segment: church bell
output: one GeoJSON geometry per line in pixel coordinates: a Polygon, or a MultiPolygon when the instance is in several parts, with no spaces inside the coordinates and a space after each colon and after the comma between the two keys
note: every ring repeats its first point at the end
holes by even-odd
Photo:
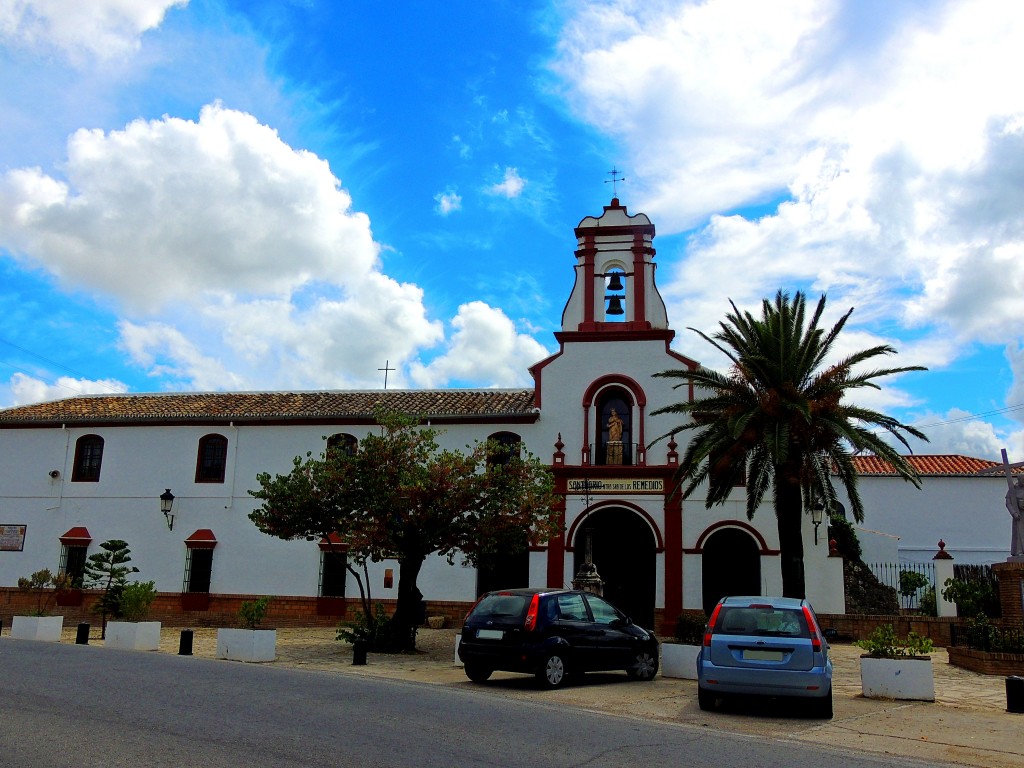
{"type": "Polygon", "coordinates": [[[608,301],[608,305],[606,311],[606,315],[623,315],[624,311],[621,302],[622,297],[617,295],[610,295],[605,297],[608,301]]]}
{"type": "Polygon", "coordinates": [[[623,284],[621,280],[621,273],[611,273],[611,278],[607,286],[608,291],[620,291],[624,290],[623,284]]]}

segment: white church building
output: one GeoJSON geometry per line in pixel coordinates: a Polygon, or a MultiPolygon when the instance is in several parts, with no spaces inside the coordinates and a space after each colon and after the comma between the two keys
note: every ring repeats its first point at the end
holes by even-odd
{"type": "MultiPolygon", "coordinates": [[[[779,539],[770,505],[747,520],[742,487],[728,503],[708,510],[700,494],[683,501],[670,483],[684,447],[671,440],[650,443],[675,425],[673,416],[651,416],[651,411],[693,394],[651,374],[698,363],[670,348],[675,337],[655,281],[654,224],[613,199],[600,216],[584,218],[576,228],[575,283],[563,313],[557,352],[532,366],[533,387],[521,389],[124,394],[79,397],[0,410],[0,620],[11,616],[18,578],[43,568],[80,575],[86,558],[109,538],[128,542],[137,579],[156,581],[161,617],[198,625],[252,595],[274,595],[298,623],[304,618],[350,616],[359,606],[357,585],[336,555],[319,541],[283,541],[261,533],[249,519],[258,472],[289,472],[294,456],[323,452],[325,437],[355,447],[373,426],[372,412],[379,405],[417,415],[443,431],[441,445],[455,449],[492,436],[523,441],[531,453],[550,463],[564,516],[564,533],[553,541],[475,569],[432,557],[421,572],[419,587],[433,611],[459,617],[483,590],[514,586],[569,586],[582,563],[587,540],[607,596],[640,623],[670,630],[682,609],[701,609],[725,593],[780,594],[779,539]],[[161,512],[161,496],[172,504],[169,513],[161,512]]],[[[885,532],[890,519],[900,524],[890,539],[935,552],[935,541],[944,536],[951,546],[984,549],[1005,538],[1009,522],[988,542],[974,521],[949,506],[974,504],[945,489],[922,508],[917,501],[892,505],[885,471],[866,472],[864,486],[879,483],[880,493],[861,487],[868,505],[867,526],[885,532]],[[957,525],[944,530],[946,516],[957,525]]],[[[841,559],[829,556],[826,530],[817,531],[808,516],[803,527],[809,599],[822,614],[844,613],[841,559]]],[[[393,600],[397,593],[397,563],[371,563],[369,585],[374,602],[393,600]]],[[[998,477],[974,482],[983,492],[985,509],[1002,507],[998,477]]],[[[909,484],[893,479],[901,498],[925,499],[909,484]]],[[[81,596],[63,595],[69,611],[81,596]]]]}

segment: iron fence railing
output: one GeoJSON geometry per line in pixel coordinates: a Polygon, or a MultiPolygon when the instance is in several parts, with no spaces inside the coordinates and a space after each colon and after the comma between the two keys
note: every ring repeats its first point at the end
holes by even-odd
{"type": "Polygon", "coordinates": [[[911,563],[868,563],[867,565],[880,582],[894,589],[897,595],[901,609],[914,610],[921,608],[921,599],[929,589],[936,590],[934,562],[913,562],[911,563]]]}
{"type": "Polygon", "coordinates": [[[1005,627],[993,626],[985,620],[977,620],[950,625],[952,646],[965,647],[988,652],[1019,653],[1024,653],[1024,625],[1013,627],[1005,627]]]}

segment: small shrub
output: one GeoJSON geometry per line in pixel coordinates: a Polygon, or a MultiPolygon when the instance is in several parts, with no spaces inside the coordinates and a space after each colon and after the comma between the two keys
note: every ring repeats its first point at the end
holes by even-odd
{"type": "Polygon", "coordinates": [[[701,645],[703,641],[703,636],[706,624],[706,620],[703,614],[683,613],[677,619],[675,631],[675,641],[682,644],[691,645],[701,645]]]}
{"type": "Polygon", "coordinates": [[[141,621],[146,618],[157,595],[154,581],[134,582],[126,585],[122,588],[118,597],[118,612],[120,617],[128,621],[141,621]]]}
{"type": "Polygon", "coordinates": [[[375,607],[373,615],[369,618],[362,612],[358,612],[354,621],[340,625],[337,630],[336,640],[352,643],[359,641],[366,642],[369,650],[376,650],[387,647],[387,640],[390,634],[390,627],[391,619],[386,613],[382,604],[378,603],[375,607]]]}
{"type": "Polygon", "coordinates": [[[934,587],[928,587],[921,595],[919,602],[919,610],[922,615],[934,617],[938,615],[936,595],[934,587]]]}
{"type": "Polygon", "coordinates": [[[910,632],[905,638],[899,639],[891,623],[877,627],[866,640],[854,641],[855,645],[867,651],[867,655],[879,658],[915,657],[929,654],[933,649],[933,644],[930,638],[923,637],[914,632],[910,632]]]}
{"type": "Polygon", "coordinates": [[[239,616],[243,628],[253,629],[257,629],[266,616],[272,596],[265,596],[253,601],[243,601],[239,610],[239,616]]]}
{"type": "Polygon", "coordinates": [[[923,574],[917,571],[904,569],[900,571],[899,578],[899,590],[901,595],[905,597],[916,597],[918,591],[929,584],[928,578],[923,574]]]}
{"type": "Polygon", "coordinates": [[[32,615],[39,616],[47,616],[50,605],[57,592],[71,587],[70,579],[63,573],[54,574],[48,569],[43,569],[31,574],[29,578],[18,578],[18,590],[36,594],[36,608],[32,615]]]}
{"type": "Polygon", "coordinates": [[[941,596],[946,600],[956,604],[958,615],[965,617],[974,617],[988,613],[987,608],[994,598],[994,590],[988,581],[959,579],[955,578],[945,580],[941,596]]]}

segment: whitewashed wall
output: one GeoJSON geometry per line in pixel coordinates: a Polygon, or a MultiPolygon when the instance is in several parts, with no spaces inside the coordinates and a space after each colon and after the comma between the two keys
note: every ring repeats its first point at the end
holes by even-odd
{"type": "MultiPolygon", "coordinates": [[[[937,542],[941,539],[946,542],[946,549],[958,563],[988,563],[1004,561],[1008,557],[1011,531],[1009,515],[1004,506],[1006,483],[1003,477],[943,476],[925,476],[920,491],[909,483],[894,477],[863,476],[858,484],[865,511],[863,527],[899,537],[898,551],[901,561],[909,562],[930,560],[937,551],[937,542]]],[[[848,510],[848,500],[841,496],[848,510]]]]}

